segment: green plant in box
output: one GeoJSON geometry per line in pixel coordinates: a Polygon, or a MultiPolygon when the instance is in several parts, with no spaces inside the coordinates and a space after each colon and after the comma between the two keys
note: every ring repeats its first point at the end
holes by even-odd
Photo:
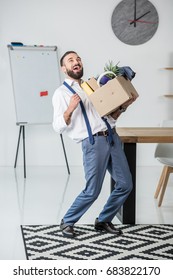
{"type": "MultiPolygon", "coordinates": [[[[117,75],[119,74],[119,67],[117,66],[118,62],[115,66],[114,63],[111,61],[108,62],[110,63],[106,63],[104,69],[105,73],[106,71],[110,71],[117,75]]],[[[113,74],[107,74],[105,75],[112,79],[115,77],[113,74]]]]}
{"type": "Polygon", "coordinates": [[[119,67],[117,66],[118,62],[115,66],[112,61],[109,61],[109,63],[105,64],[104,71],[104,73],[103,73],[99,76],[97,80],[99,81],[97,82],[101,85],[104,85],[110,80],[114,78],[119,74],[119,67]]]}

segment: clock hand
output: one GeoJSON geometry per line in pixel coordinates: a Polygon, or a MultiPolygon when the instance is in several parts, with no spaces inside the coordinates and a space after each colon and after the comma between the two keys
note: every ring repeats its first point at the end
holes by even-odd
{"type": "Polygon", "coordinates": [[[131,22],[129,23],[132,24],[136,21],[140,19],[149,13],[151,12],[149,11],[143,14],[143,15],[139,17],[135,20],[131,22]]]}
{"type": "Polygon", "coordinates": [[[136,0],[134,0],[134,27],[136,27],[136,0]]]}
{"type": "MultiPolygon", "coordinates": [[[[140,20],[136,20],[136,22],[144,23],[153,24],[157,24],[159,22],[153,22],[140,20]]],[[[134,21],[135,20],[128,20],[130,23],[134,21]]]]}

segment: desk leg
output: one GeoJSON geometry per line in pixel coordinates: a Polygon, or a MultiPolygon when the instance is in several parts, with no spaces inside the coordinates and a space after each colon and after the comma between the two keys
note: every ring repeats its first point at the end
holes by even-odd
{"type": "Polygon", "coordinates": [[[128,224],[135,224],[136,218],[136,143],[125,143],[124,145],[124,149],[127,159],[132,176],[133,186],[133,188],[128,198],[124,204],[123,209],[123,223],[128,224]]]}
{"type": "MultiPolygon", "coordinates": [[[[133,184],[133,188],[129,196],[126,201],[117,214],[117,216],[122,223],[125,224],[135,224],[136,216],[135,212],[136,210],[136,143],[124,143],[124,151],[126,155],[129,166],[132,176],[133,184]]],[[[114,182],[111,178],[111,189],[112,191],[114,184],[114,182]]]]}

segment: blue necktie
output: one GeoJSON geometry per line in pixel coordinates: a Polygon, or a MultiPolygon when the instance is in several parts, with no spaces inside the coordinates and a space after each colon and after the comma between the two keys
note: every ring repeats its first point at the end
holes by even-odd
{"type": "MultiPolygon", "coordinates": [[[[80,101],[80,104],[82,112],[84,117],[88,132],[90,142],[93,146],[94,142],[94,137],[92,133],[91,127],[88,119],[84,105],[82,101],[80,101]]],[[[113,139],[113,135],[111,127],[107,120],[103,117],[102,118],[106,125],[108,130],[108,138],[110,145],[113,145],[114,143],[113,139]]],[[[64,80],[63,84],[74,94],[76,93],[72,87],[67,83],[64,80]]]]}
{"type": "Polygon", "coordinates": [[[111,146],[113,146],[114,145],[113,134],[111,127],[107,120],[107,118],[106,120],[103,116],[102,118],[106,125],[108,130],[108,139],[111,146]]]}

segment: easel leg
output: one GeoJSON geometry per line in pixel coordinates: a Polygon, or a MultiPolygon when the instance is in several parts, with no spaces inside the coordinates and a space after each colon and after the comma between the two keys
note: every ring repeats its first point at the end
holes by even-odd
{"type": "Polygon", "coordinates": [[[69,175],[70,173],[70,171],[67,159],[66,150],[65,152],[65,147],[63,139],[62,134],[60,134],[62,144],[65,158],[67,169],[69,175]]]}
{"type": "Polygon", "coordinates": [[[26,164],[25,151],[25,126],[23,126],[23,155],[24,169],[24,178],[26,178],[26,164]]]}
{"type": "Polygon", "coordinates": [[[22,128],[22,126],[20,126],[18,140],[16,153],[15,160],[14,168],[16,168],[17,163],[18,153],[20,141],[21,134],[22,128]]]}
{"type": "Polygon", "coordinates": [[[23,153],[24,169],[24,178],[26,178],[26,166],[25,151],[25,126],[23,125],[21,125],[19,131],[19,135],[18,140],[16,153],[15,160],[14,168],[16,168],[18,155],[20,140],[21,136],[21,132],[22,132],[23,138],[23,153]]]}

